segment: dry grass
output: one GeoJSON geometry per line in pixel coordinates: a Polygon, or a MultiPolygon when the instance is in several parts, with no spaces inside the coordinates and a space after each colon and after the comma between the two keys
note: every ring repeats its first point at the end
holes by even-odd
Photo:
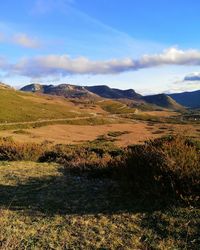
{"type": "Polygon", "coordinates": [[[0,131],[0,136],[6,137],[8,136],[13,137],[14,140],[21,142],[35,142],[40,143],[48,138],[48,140],[56,144],[60,143],[65,144],[77,144],[81,142],[91,141],[102,135],[108,134],[110,132],[114,132],[118,131],[122,133],[126,131],[130,132],[127,134],[123,134],[117,137],[115,144],[119,146],[126,146],[132,144],[136,144],[144,142],[146,140],[155,138],[160,137],[161,134],[164,135],[180,133],[193,137],[200,139],[199,129],[200,131],[200,125],[193,125],[163,124],[158,124],[154,123],[150,124],[146,122],[135,121],[128,123],[122,123],[98,125],[76,125],[60,124],[52,125],[31,129],[22,129],[23,133],[17,132],[21,129],[15,130],[7,131],[0,131]]]}
{"type": "Polygon", "coordinates": [[[180,113],[173,111],[165,110],[161,110],[163,111],[140,111],[139,114],[149,115],[153,116],[162,117],[167,117],[176,116],[180,115],[180,113]]]}
{"type": "Polygon", "coordinates": [[[148,139],[156,136],[157,135],[152,136],[151,130],[149,132],[145,123],[141,123],[137,123],[121,124],[113,124],[92,126],[84,125],[86,126],[64,125],[54,125],[31,129],[24,130],[28,134],[17,134],[12,131],[0,131],[0,136],[11,136],[17,141],[21,142],[25,142],[30,141],[39,143],[43,141],[47,138],[54,143],[75,144],[82,142],[91,141],[95,139],[99,136],[110,132],[121,131],[119,132],[129,131],[129,134],[123,134],[117,138],[116,144],[120,146],[125,146],[136,143],[140,143],[148,139]]]}
{"type": "Polygon", "coordinates": [[[55,164],[24,162],[18,162],[6,163],[1,162],[0,167],[0,183],[1,187],[0,214],[0,249],[4,250],[33,249],[108,249],[112,250],[119,249],[127,250],[150,249],[154,250],[177,249],[199,249],[199,216],[200,212],[198,208],[192,207],[171,207],[160,210],[159,208],[160,204],[150,203],[143,204],[138,200],[131,200],[128,195],[123,194],[120,188],[116,182],[105,179],[88,179],[82,176],[63,175],[62,168],[55,164]]]}

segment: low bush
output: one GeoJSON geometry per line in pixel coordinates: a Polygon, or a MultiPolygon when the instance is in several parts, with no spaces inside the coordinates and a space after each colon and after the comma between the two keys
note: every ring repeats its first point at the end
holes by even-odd
{"type": "Polygon", "coordinates": [[[20,143],[13,141],[13,139],[9,137],[5,137],[7,138],[0,138],[0,161],[19,161],[17,160],[37,161],[43,154],[47,149],[47,144],[45,143],[40,144],[34,143],[20,143]]]}
{"type": "Polygon", "coordinates": [[[113,162],[120,158],[124,151],[116,146],[109,142],[104,142],[96,140],[87,144],[70,146],[71,145],[56,145],[48,151],[46,151],[40,159],[40,161],[45,162],[56,162],[64,165],[66,171],[72,171],[78,173],[86,173],[91,176],[102,177],[107,177],[112,175],[113,167],[114,166],[113,162]]]}
{"type": "Polygon", "coordinates": [[[128,134],[131,132],[127,131],[110,131],[110,133],[109,131],[107,135],[111,137],[118,137],[122,135],[128,134]]]}
{"type": "Polygon", "coordinates": [[[22,160],[48,162],[56,162],[62,164],[66,171],[72,171],[80,174],[85,173],[90,176],[102,178],[102,177],[117,178],[132,194],[146,197],[147,196],[172,198],[190,199],[194,201],[199,199],[200,187],[200,150],[199,143],[193,140],[177,136],[170,136],[148,141],[142,145],[134,145],[124,149],[119,148],[109,141],[96,140],[92,142],[80,145],[52,145],[47,142],[41,144],[31,143],[18,143],[13,141],[12,138],[0,138],[0,160],[5,161],[13,161],[22,160]]]}
{"type": "Polygon", "coordinates": [[[170,196],[176,198],[180,198],[189,197],[197,199],[200,192],[200,152],[194,143],[188,142],[188,140],[180,136],[173,137],[163,138],[147,142],[143,145],[138,145],[130,147],[129,148],[126,155],[120,163],[118,163],[118,168],[119,174],[125,184],[133,190],[131,191],[140,194],[158,196],[170,196]]]}

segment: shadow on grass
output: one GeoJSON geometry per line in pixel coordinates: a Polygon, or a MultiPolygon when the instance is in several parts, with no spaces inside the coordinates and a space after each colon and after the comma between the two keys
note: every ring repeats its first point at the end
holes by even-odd
{"type": "Polygon", "coordinates": [[[169,239],[174,241],[179,247],[178,249],[189,249],[198,250],[200,245],[200,237],[199,239],[200,231],[200,224],[199,209],[191,207],[187,207],[183,208],[179,207],[180,208],[175,208],[164,211],[159,211],[147,213],[144,216],[141,221],[141,227],[150,232],[154,235],[153,240],[149,238],[149,236],[144,234],[142,238],[141,237],[141,242],[143,242],[147,249],[152,249],[151,246],[153,241],[158,243],[161,240],[165,240],[169,239]]]}
{"type": "Polygon", "coordinates": [[[44,178],[29,178],[28,182],[24,183],[19,183],[15,186],[4,185],[0,185],[0,207],[7,208],[11,210],[22,210],[25,212],[41,212],[49,215],[60,214],[95,214],[102,213],[109,214],[125,212],[131,212],[154,211],[155,209],[159,209],[166,205],[150,199],[134,198],[134,195],[124,191],[120,187],[117,182],[104,178],[100,179],[96,178],[87,178],[87,177],[61,173],[61,176],[52,176],[44,178]]]}
{"type": "Polygon", "coordinates": [[[112,218],[112,214],[119,214],[120,218],[118,223],[124,218],[126,224],[127,217],[120,216],[123,212],[130,213],[139,213],[140,220],[138,220],[139,225],[142,230],[140,241],[144,247],[143,249],[157,249],[154,244],[159,244],[159,242],[171,240],[175,242],[181,248],[186,249],[199,249],[200,242],[198,237],[199,233],[199,211],[188,208],[174,207],[172,209],[168,208],[173,204],[165,198],[157,200],[149,197],[145,199],[137,192],[136,194],[125,192],[118,183],[110,179],[102,178],[103,179],[93,178],[88,178],[82,175],[80,176],[69,174],[61,170],[61,176],[51,176],[44,178],[31,178],[25,183],[19,183],[15,186],[4,185],[0,185],[0,208],[6,208],[10,210],[22,212],[24,215],[40,217],[46,216],[50,217],[56,215],[94,215],[105,214],[112,218]]]}

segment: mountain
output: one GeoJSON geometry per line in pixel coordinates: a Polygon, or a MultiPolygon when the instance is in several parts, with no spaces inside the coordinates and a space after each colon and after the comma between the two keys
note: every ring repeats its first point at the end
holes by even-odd
{"type": "MultiPolygon", "coordinates": [[[[132,102],[135,106],[139,105],[138,107],[142,105],[144,106],[150,104],[165,108],[177,110],[183,109],[184,108],[171,97],[165,94],[152,95],[148,96],[143,96],[137,93],[132,89],[124,90],[113,88],[111,88],[105,85],[91,86],[80,86],[68,84],[61,84],[56,86],[52,85],[31,84],[26,86],[21,89],[22,91],[31,92],[36,92],[53,95],[63,96],[67,98],[80,98],[95,99],[101,97],[111,99],[119,99],[121,102],[126,101],[132,102]]],[[[156,108],[153,106],[150,108],[156,108]]],[[[130,102],[129,105],[130,107],[130,102]]]]}
{"type": "Polygon", "coordinates": [[[141,95],[137,93],[132,89],[124,90],[117,89],[115,88],[111,88],[105,85],[100,85],[96,86],[90,86],[84,87],[88,90],[93,93],[105,98],[114,99],[136,99],[136,100],[141,98],[141,95]]]}
{"type": "Polygon", "coordinates": [[[183,106],[182,106],[174,100],[169,96],[165,94],[156,94],[158,95],[154,95],[144,96],[143,99],[144,100],[148,103],[154,104],[161,107],[169,109],[178,110],[184,109],[183,108],[183,106]]]}
{"type": "Polygon", "coordinates": [[[186,107],[195,108],[199,108],[200,106],[200,90],[196,90],[198,91],[188,92],[186,92],[171,94],[168,95],[173,98],[177,102],[186,107]]]}
{"type": "Polygon", "coordinates": [[[97,98],[97,95],[89,91],[84,87],[83,86],[79,86],[68,84],[61,84],[56,86],[52,85],[51,85],[32,84],[28,85],[27,85],[22,88],[21,87],[21,91],[30,92],[34,92],[53,95],[62,96],[66,97],[67,98],[85,98],[92,99],[97,98]]]}
{"type": "Polygon", "coordinates": [[[31,84],[21,88],[22,91],[31,92],[38,92],[46,94],[56,95],[63,96],[67,98],[79,98],[83,97],[92,98],[99,96],[104,98],[115,99],[132,99],[137,100],[141,98],[141,96],[132,89],[124,90],[117,89],[113,88],[111,88],[105,85],[93,86],[80,86],[68,84],[61,84],[56,86],[52,85],[31,84]]]}

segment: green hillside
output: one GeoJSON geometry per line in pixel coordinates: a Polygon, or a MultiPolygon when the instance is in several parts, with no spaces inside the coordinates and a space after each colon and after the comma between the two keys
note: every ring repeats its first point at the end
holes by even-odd
{"type": "Polygon", "coordinates": [[[74,117],[88,115],[79,112],[79,110],[72,106],[72,104],[66,100],[47,96],[41,96],[33,94],[20,92],[21,91],[16,91],[10,88],[0,88],[0,123],[13,122],[22,122],[43,120],[52,119],[72,118],[74,117]]]}
{"type": "Polygon", "coordinates": [[[103,100],[96,103],[104,110],[109,113],[114,114],[119,114],[130,113],[134,113],[135,111],[135,109],[134,108],[130,108],[125,104],[121,102],[113,100],[105,99],[107,100],[103,100]]]}

